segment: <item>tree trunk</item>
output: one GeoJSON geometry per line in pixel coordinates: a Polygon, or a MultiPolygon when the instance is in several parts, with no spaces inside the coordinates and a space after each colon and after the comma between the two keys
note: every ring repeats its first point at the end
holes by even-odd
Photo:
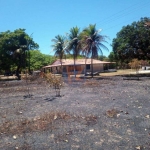
{"type": "Polygon", "coordinates": [[[28,68],[29,74],[31,74],[30,63],[30,51],[28,49],[28,68]]]}
{"type": "Polygon", "coordinates": [[[21,77],[19,73],[20,69],[22,65],[22,59],[21,58],[23,57],[19,56],[19,63],[16,70],[16,75],[18,78],[18,80],[21,80],[21,77]]]}
{"type": "Polygon", "coordinates": [[[91,56],[91,75],[93,79],[93,58],[91,56]]]}
{"type": "Polygon", "coordinates": [[[87,72],[86,68],[86,64],[87,58],[85,56],[85,66],[84,75],[84,79],[86,78],[85,75],[86,77],[86,72],[87,72]]]}
{"type": "Polygon", "coordinates": [[[20,64],[19,66],[18,64],[16,72],[16,76],[18,77],[18,80],[21,80],[21,77],[19,73],[20,68],[20,64]]]}
{"type": "Polygon", "coordinates": [[[63,71],[62,64],[62,60],[60,60],[61,64],[61,71],[63,77],[63,71]]]}
{"type": "Polygon", "coordinates": [[[74,58],[74,75],[76,79],[76,74],[75,63],[75,55],[74,58]]]}
{"type": "Polygon", "coordinates": [[[86,60],[87,60],[85,56],[85,72],[84,72],[86,76],[86,60]]]}

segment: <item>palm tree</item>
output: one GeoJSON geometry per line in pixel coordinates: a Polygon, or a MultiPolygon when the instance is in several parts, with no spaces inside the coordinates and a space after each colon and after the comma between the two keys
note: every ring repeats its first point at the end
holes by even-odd
{"type": "Polygon", "coordinates": [[[78,54],[79,56],[81,46],[80,43],[79,35],[80,31],[78,30],[81,30],[77,27],[74,27],[70,29],[69,40],[69,42],[67,48],[70,52],[71,50],[73,54],[74,64],[74,74],[76,78],[76,73],[75,64],[78,54]]]}
{"type": "Polygon", "coordinates": [[[52,42],[54,42],[54,45],[52,45],[53,49],[55,52],[55,54],[54,55],[60,59],[61,67],[61,73],[63,73],[62,66],[62,62],[63,56],[64,56],[66,52],[65,45],[65,37],[60,35],[55,36],[55,39],[52,39],[52,42]]]}
{"type": "Polygon", "coordinates": [[[107,43],[108,42],[104,39],[109,37],[105,36],[103,36],[98,33],[102,30],[100,29],[101,30],[96,30],[96,24],[93,25],[91,24],[83,30],[81,34],[82,38],[82,44],[83,48],[82,52],[84,52],[87,56],[85,57],[87,57],[91,56],[91,75],[93,78],[93,58],[97,58],[98,56],[99,51],[102,55],[103,53],[103,52],[101,48],[108,50],[108,48],[102,43],[105,42],[107,43]]]}

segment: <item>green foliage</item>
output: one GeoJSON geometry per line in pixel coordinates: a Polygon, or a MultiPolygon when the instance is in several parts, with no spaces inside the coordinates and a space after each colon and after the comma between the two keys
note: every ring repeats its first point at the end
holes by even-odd
{"type": "Polygon", "coordinates": [[[52,64],[54,62],[55,58],[54,56],[43,54],[38,50],[33,50],[29,52],[30,54],[30,69],[33,70],[37,70],[41,69],[41,67],[52,64]]]}
{"type": "Polygon", "coordinates": [[[98,33],[102,30],[97,30],[96,28],[96,24],[92,25],[91,24],[83,30],[81,34],[82,39],[83,51],[88,55],[86,56],[91,56],[91,58],[96,58],[98,57],[98,53],[101,53],[103,56],[103,52],[102,49],[108,50],[108,48],[102,43],[107,43],[107,41],[105,39],[109,37],[101,35],[98,33]]]}
{"type": "MultiPolygon", "coordinates": [[[[67,54],[62,58],[67,59],[73,59],[74,58],[73,54],[67,54]]],[[[78,54],[77,59],[85,58],[85,56],[80,54],[78,54]]]]}
{"type": "Polygon", "coordinates": [[[61,73],[62,71],[62,60],[65,55],[67,51],[66,46],[66,42],[67,42],[65,37],[60,35],[55,36],[55,39],[52,39],[52,42],[54,42],[54,45],[52,45],[53,49],[55,52],[55,54],[54,55],[60,59],[61,65],[61,73]]]}
{"type": "Polygon", "coordinates": [[[76,59],[80,52],[81,48],[80,37],[79,38],[80,30],[78,27],[74,27],[70,29],[70,32],[68,40],[69,40],[67,47],[68,50],[71,51],[74,58],[75,59],[76,59]]]}
{"type": "Polygon", "coordinates": [[[115,57],[114,52],[110,52],[110,54],[108,56],[109,61],[111,62],[115,62],[116,61],[115,57]]]}
{"type": "Polygon", "coordinates": [[[109,61],[109,58],[103,55],[99,55],[101,56],[98,56],[98,59],[102,61],[109,61]]]}
{"type": "Polygon", "coordinates": [[[29,49],[33,49],[38,48],[38,44],[34,42],[32,38],[25,32],[25,29],[18,29],[12,32],[10,31],[9,30],[5,32],[1,32],[0,35],[0,69],[3,70],[10,70],[13,65],[14,69],[16,65],[16,75],[17,75],[19,79],[19,77],[18,75],[20,70],[26,66],[26,60],[27,56],[26,53],[29,49]]]}
{"type": "Polygon", "coordinates": [[[106,36],[103,36],[98,33],[102,30],[97,30],[96,28],[96,24],[92,25],[90,24],[89,26],[84,29],[80,35],[81,35],[81,40],[82,44],[83,52],[86,56],[87,57],[91,56],[91,74],[93,78],[93,58],[98,58],[99,51],[102,55],[103,54],[102,49],[104,49],[108,50],[108,48],[102,43],[106,42],[107,43],[106,39],[105,41],[106,36]]]}
{"type": "Polygon", "coordinates": [[[146,18],[141,18],[141,20],[136,22],[134,22],[130,25],[125,26],[117,33],[117,37],[113,39],[113,43],[112,44],[114,55],[116,60],[127,63],[131,61],[131,60],[135,58],[140,59],[150,59],[150,29],[145,28],[145,26],[144,26],[146,22],[150,21],[150,18],[148,18],[144,17],[146,18]]]}
{"type": "Polygon", "coordinates": [[[74,61],[74,74],[76,78],[75,67],[75,61],[77,58],[77,57],[79,54],[81,50],[81,46],[79,34],[80,34],[80,29],[78,27],[74,27],[70,29],[69,39],[68,37],[69,41],[67,47],[68,50],[72,52],[73,57],[74,61]]]}
{"type": "Polygon", "coordinates": [[[63,57],[64,56],[66,51],[65,47],[66,45],[65,46],[66,42],[65,44],[66,40],[65,42],[65,37],[60,35],[58,35],[54,37],[56,38],[51,40],[53,41],[51,42],[54,42],[54,45],[52,45],[53,49],[53,51],[56,53],[54,55],[60,59],[61,61],[63,57]]]}

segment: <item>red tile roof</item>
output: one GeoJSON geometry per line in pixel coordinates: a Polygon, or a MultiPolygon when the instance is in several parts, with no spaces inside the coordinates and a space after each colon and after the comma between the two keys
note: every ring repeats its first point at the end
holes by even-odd
{"type": "MultiPolygon", "coordinates": [[[[62,64],[63,66],[74,65],[74,60],[72,59],[62,59],[62,64]]],[[[61,66],[60,60],[59,59],[55,61],[52,65],[44,66],[43,68],[55,67],[56,66],[61,66]]],[[[107,62],[94,59],[93,60],[93,64],[103,64],[116,63],[114,62],[107,62]]],[[[85,59],[77,59],[75,63],[77,65],[81,65],[85,64],[85,59]]],[[[86,59],[86,64],[91,64],[91,59],[86,59]]]]}

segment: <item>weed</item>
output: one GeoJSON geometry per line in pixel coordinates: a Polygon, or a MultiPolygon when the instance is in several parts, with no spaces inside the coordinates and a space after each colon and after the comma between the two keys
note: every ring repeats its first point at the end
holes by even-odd
{"type": "Polygon", "coordinates": [[[112,110],[107,110],[106,113],[107,116],[111,118],[117,117],[116,116],[118,112],[116,109],[110,109],[112,110]]]}
{"type": "Polygon", "coordinates": [[[43,131],[49,129],[51,126],[53,129],[52,124],[56,119],[60,119],[67,120],[71,118],[71,116],[65,112],[49,112],[51,113],[46,113],[41,116],[35,118],[29,119],[23,119],[16,121],[8,120],[3,123],[0,127],[0,133],[7,134],[22,134],[26,132],[28,132],[43,131]]]}
{"type": "Polygon", "coordinates": [[[44,78],[49,85],[49,86],[54,88],[55,90],[56,95],[57,97],[62,96],[60,94],[60,90],[62,86],[63,82],[62,83],[62,78],[60,77],[58,77],[50,73],[44,74],[46,73],[41,73],[41,77],[44,78]]]}
{"type": "Polygon", "coordinates": [[[96,87],[100,85],[98,82],[94,81],[87,81],[81,86],[83,86],[87,87],[86,86],[88,87],[93,86],[91,87],[96,87]]]}
{"type": "Polygon", "coordinates": [[[89,115],[91,116],[87,116],[85,117],[86,123],[86,125],[90,126],[88,125],[93,125],[97,123],[98,116],[97,118],[97,116],[89,115]]]}

